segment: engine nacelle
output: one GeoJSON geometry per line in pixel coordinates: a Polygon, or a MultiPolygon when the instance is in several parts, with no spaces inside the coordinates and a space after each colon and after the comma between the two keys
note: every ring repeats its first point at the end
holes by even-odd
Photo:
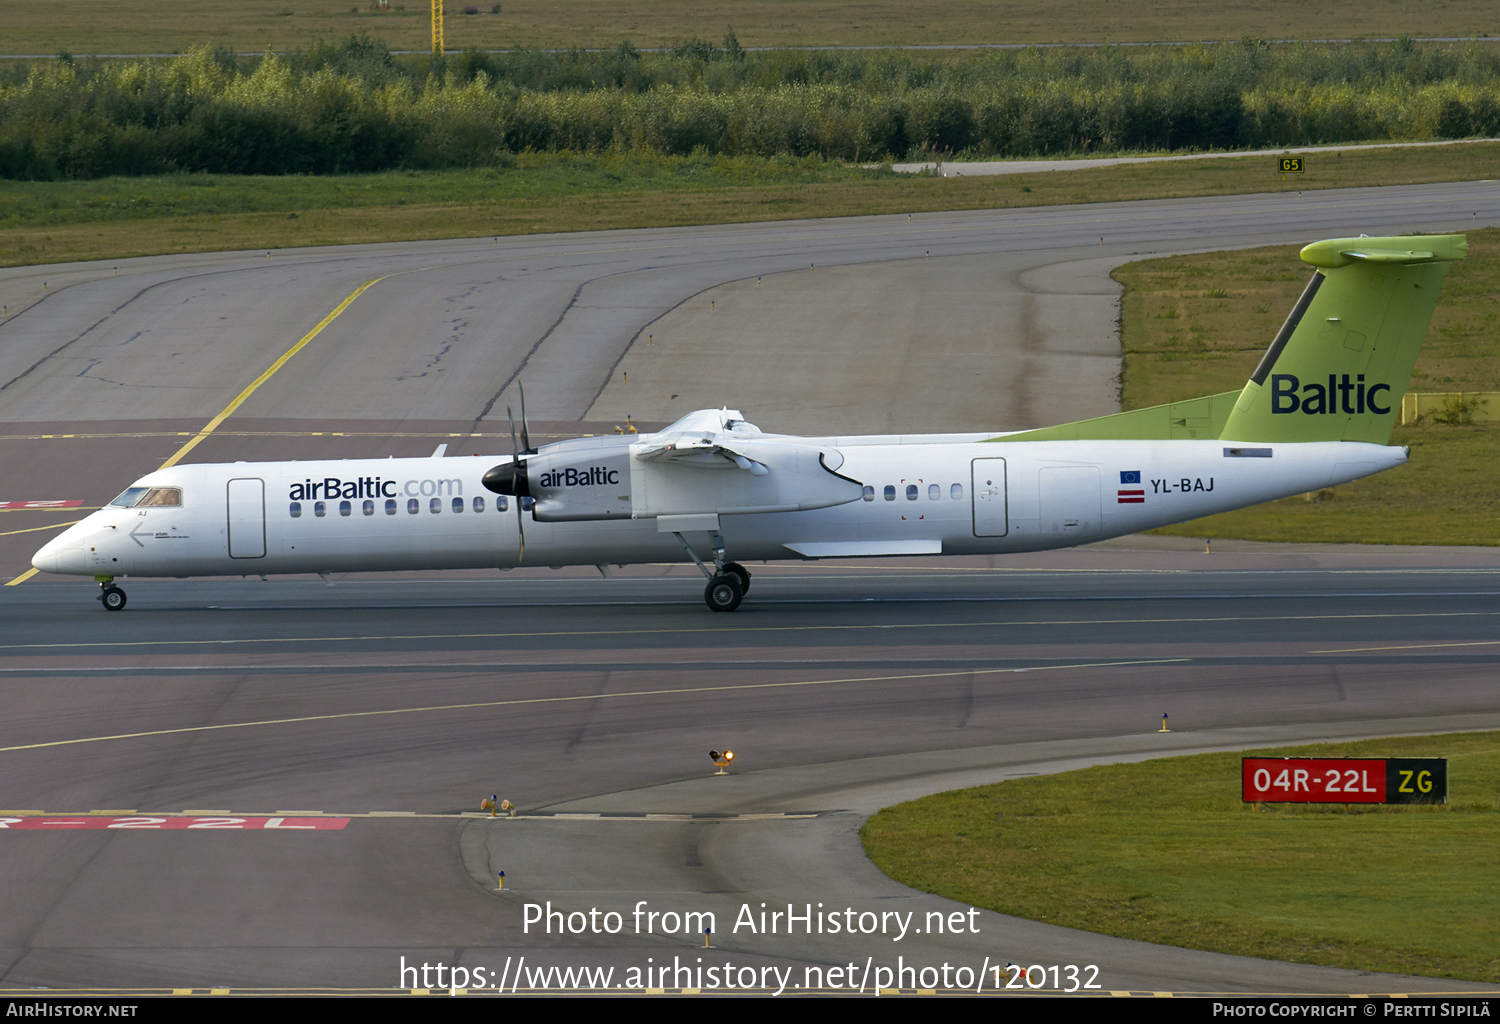
{"type": "Polygon", "coordinates": [[[628,519],[634,517],[632,498],[631,459],[627,448],[611,450],[541,452],[524,459],[528,492],[535,500],[533,515],[539,521],[563,521],[628,519]]]}
{"type": "Polygon", "coordinates": [[[669,442],[647,441],[619,447],[576,448],[568,445],[524,456],[518,463],[503,463],[485,474],[485,486],[498,493],[534,498],[533,515],[537,521],[551,522],[625,519],[701,513],[736,514],[806,510],[846,503],[862,498],[863,485],[835,472],[844,460],[837,450],[773,440],[726,439],[732,446],[701,436],[669,442]]]}

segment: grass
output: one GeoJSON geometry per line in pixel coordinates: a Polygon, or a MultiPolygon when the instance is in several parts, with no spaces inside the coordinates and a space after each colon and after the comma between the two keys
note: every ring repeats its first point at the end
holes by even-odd
{"type": "Polygon", "coordinates": [[[1005,176],[937,178],[902,175],[813,158],[754,159],[700,156],[521,154],[513,166],[448,172],[404,172],[320,178],[189,175],[68,182],[0,182],[0,267],[172,253],[608,229],[1033,206],[1263,192],[1314,192],[1319,189],[1478,179],[1494,174],[1500,143],[1471,144],[1311,155],[1307,177],[1281,182],[1269,157],[1223,158],[1005,176]]]}
{"type": "MultiPolygon", "coordinates": [[[[1131,409],[1239,388],[1248,377],[1311,274],[1292,247],[1201,254],[1138,262],[1118,269],[1114,276],[1125,285],[1122,313],[1124,360],[1121,407],[1131,409]]],[[[1412,447],[1409,464],[1365,480],[1154,531],[1170,535],[1289,542],[1351,542],[1405,544],[1500,544],[1494,513],[1500,505],[1500,422],[1464,426],[1423,423],[1396,429],[1390,442],[1412,447]]],[[[1428,391],[1500,391],[1500,317],[1493,300],[1500,291],[1500,229],[1469,231],[1469,259],[1453,264],[1416,367],[1410,389],[1428,391]]]]}
{"type": "MultiPolygon", "coordinates": [[[[1143,7],[1106,0],[964,0],[942,4],[871,0],[849,5],[803,3],[798,0],[764,0],[752,5],[716,0],[666,4],[624,0],[503,0],[500,14],[491,14],[491,2],[476,2],[481,14],[463,16],[463,4],[447,4],[445,31],[447,49],[514,47],[611,47],[626,39],[645,47],[696,37],[718,41],[730,24],[744,46],[879,46],[1051,42],[1102,42],[1323,38],[1393,38],[1399,35],[1457,37],[1500,33],[1500,14],[1484,0],[1453,0],[1433,5],[1407,1],[1367,5],[1346,0],[1321,8],[1314,18],[1296,0],[1167,0],[1143,7]]],[[[369,0],[250,0],[198,0],[173,6],[142,0],[8,0],[0,52],[15,54],[177,52],[200,43],[227,45],[242,51],[306,49],[318,38],[342,37],[351,31],[379,33],[393,49],[429,49],[429,5],[423,0],[392,0],[390,12],[379,12],[369,0]]]]}
{"type": "Polygon", "coordinates": [[[1210,754],[1094,768],[938,795],[882,810],[861,831],[868,854],[883,871],[904,884],[988,910],[1111,935],[1231,954],[1357,969],[1500,983],[1500,888],[1493,884],[1500,861],[1500,732],[1402,738],[1248,752],[1243,756],[1429,756],[1450,758],[1450,805],[1424,808],[1360,807],[1345,815],[1342,805],[1272,805],[1258,814],[1239,801],[1239,754],[1210,754]]]}

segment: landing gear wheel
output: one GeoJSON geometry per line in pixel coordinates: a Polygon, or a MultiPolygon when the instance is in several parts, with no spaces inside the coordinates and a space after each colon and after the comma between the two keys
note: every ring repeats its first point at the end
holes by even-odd
{"type": "Polygon", "coordinates": [[[738,576],[727,573],[711,578],[705,590],[705,601],[711,610],[717,612],[722,611],[727,612],[735,610],[741,603],[744,593],[738,576]]]}
{"type": "Polygon", "coordinates": [[[723,574],[731,574],[737,577],[740,581],[742,593],[747,593],[750,588],[751,573],[737,562],[724,562],[722,569],[723,574]]]}
{"type": "Polygon", "coordinates": [[[100,596],[100,600],[106,610],[117,611],[124,609],[127,602],[126,592],[117,587],[111,586],[103,589],[100,596]]]}

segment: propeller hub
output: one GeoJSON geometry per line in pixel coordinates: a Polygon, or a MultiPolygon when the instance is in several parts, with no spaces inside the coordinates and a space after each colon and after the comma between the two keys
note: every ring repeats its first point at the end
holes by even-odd
{"type": "Polygon", "coordinates": [[[530,495],[529,483],[526,471],[526,465],[524,461],[497,465],[485,473],[482,479],[483,486],[494,493],[520,497],[530,495]]]}

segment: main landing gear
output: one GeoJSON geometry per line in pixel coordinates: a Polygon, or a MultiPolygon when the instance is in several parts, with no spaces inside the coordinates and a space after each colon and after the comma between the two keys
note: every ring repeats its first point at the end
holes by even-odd
{"type": "Polygon", "coordinates": [[[127,596],[124,590],[113,585],[113,577],[109,576],[95,577],[101,588],[100,600],[104,608],[111,611],[119,611],[125,608],[127,601],[127,596]]]}
{"type": "Polygon", "coordinates": [[[721,534],[714,532],[709,535],[713,545],[714,571],[710,570],[693,550],[681,533],[674,533],[708,580],[704,594],[705,602],[711,611],[731,612],[738,608],[750,586],[751,573],[738,563],[724,560],[724,542],[721,534]]]}

